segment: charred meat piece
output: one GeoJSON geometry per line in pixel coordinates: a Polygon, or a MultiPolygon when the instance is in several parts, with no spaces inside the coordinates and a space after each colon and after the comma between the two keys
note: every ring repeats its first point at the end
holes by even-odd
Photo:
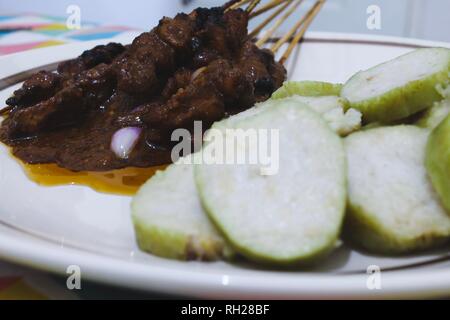
{"type": "Polygon", "coordinates": [[[202,35],[207,43],[207,47],[214,50],[223,57],[231,58],[240,48],[247,38],[247,32],[248,16],[238,9],[234,11],[229,11],[227,14],[223,15],[218,14],[209,16],[203,28],[203,35],[202,35]]]}
{"type": "Polygon", "coordinates": [[[195,29],[195,20],[187,14],[181,13],[172,19],[166,17],[161,20],[156,30],[157,35],[165,42],[173,48],[178,51],[183,50],[189,48],[190,42],[194,35],[195,29]]]}
{"type": "Polygon", "coordinates": [[[253,83],[255,90],[255,94],[257,97],[256,102],[267,100],[276,88],[281,86],[286,77],[286,71],[280,64],[275,63],[273,55],[270,51],[257,48],[252,42],[246,42],[242,48],[241,54],[239,58],[239,65],[241,69],[245,74],[248,80],[253,83]]]}
{"type": "Polygon", "coordinates": [[[7,128],[9,136],[14,139],[30,135],[34,135],[44,130],[48,130],[75,124],[82,119],[87,109],[96,107],[110,97],[114,89],[114,79],[112,75],[111,70],[107,65],[102,64],[98,66],[82,73],[77,81],[66,87],[49,99],[27,108],[18,110],[8,117],[2,127],[7,128]]]}
{"type": "Polygon", "coordinates": [[[3,126],[4,128],[8,128],[8,136],[13,139],[25,137],[35,133],[49,128],[55,126],[62,126],[72,120],[76,120],[75,118],[71,119],[72,115],[76,118],[80,113],[75,109],[79,108],[83,108],[83,91],[77,87],[65,89],[59,92],[54,96],[31,107],[19,110],[6,119],[3,126]]]}
{"type": "Polygon", "coordinates": [[[193,121],[200,120],[207,124],[218,120],[224,117],[225,113],[225,108],[221,93],[217,89],[214,82],[206,76],[199,76],[185,88],[180,89],[164,103],[157,104],[153,103],[138,108],[140,114],[135,114],[134,118],[139,117],[141,123],[150,128],[156,128],[168,132],[176,128],[189,128],[193,126],[193,121]]]}
{"type": "Polygon", "coordinates": [[[164,88],[161,93],[162,99],[165,101],[169,99],[173,95],[180,89],[188,86],[194,76],[196,76],[196,72],[186,68],[181,68],[175,72],[175,73],[172,77],[168,79],[164,88]]]}
{"type": "Polygon", "coordinates": [[[32,76],[24,82],[21,88],[15,91],[12,97],[7,100],[6,104],[13,107],[18,107],[20,108],[29,106],[37,103],[41,101],[49,98],[57,92],[60,87],[62,83],[62,79],[60,75],[56,73],[44,71],[40,71],[32,76]]]}
{"type": "Polygon", "coordinates": [[[159,87],[159,81],[156,75],[154,63],[150,60],[143,62],[136,59],[128,59],[124,58],[123,60],[117,62],[116,66],[117,84],[117,89],[123,92],[133,95],[150,95],[156,92],[159,87]]]}
{"type": "Polygon", "coordinates": [[[220,92],[218,92],[214,84],[203,78],[199,78],[184,89],[181,89],[166,102],[158,113],[159,117],[151,118],[148,120],[154,120],[147,123],[151,126],[157,127],[162,125],[162,129],[170,130],[174,128],[189,128],[193,127],[193,121],[200,120],[207,126],[224,117],[225,107],[220,92]]]}
{"type": "Polygon", "coordinates": [[[137,37],[133,42],[127,52],[130,58],[143,62],[152,61],[156,67],[156,71],[163,74],[167,73],[171,73],[176,69],[175,52],[174,48],[160,38],[155,31],[151,32],[146,32],[137,37]]]}
{"type": "Polygon", "coordinates": [[[57,69],[58,73],[62,75],[66,79],[73,77],[79,74],[84,71],[94,67],[100,64],[109,64],[118,56],[125,51],[125,47],[118,43],[110,43],[106,45],[101,45],[97,46],[90,50],[85,51],[81,56],[75,59],[60,63],[57,69]]]}
{"type": "Polygon", "coordinates": [[[193,68],[197,69],[206,66],[215,60],[221,58],[218,52],[212,49],[207,48],[203,48],[202,50],[195,53],[193,57],[193,62],[192,64],[193,68]]]}
{"type": "Polygon", "coordinates": [[[78,58],[60,63],[57,69],[58,73],[43,71],[38,72],[25,81],[21,88],[15,91],[12,97],[7,100],[6,104],[12,107],[25,107],[36,104],[53,96],[58,90],[62,89],[63,81],[74,77],[78,75],[82,72],[103,63],[108,64],[112,62],[118,55],[125,51],[125,47],[117,43],[110,43],[106,45],[100,45],[86,51],[78,58]]]}
{"type": "Polygon", "coordinates": [[[28,79],[9,101],[11,107],[0,127],[0,140],[12,147],[13,154],[27,163],[55,163],[62,167],[76,171],[106,171],[131,166],[144,167],[169,163],[173,143],[170,139],[172,131],[179,128],[191,130],[195,121],[202,121],[204,131],[214,122],[253,106],[255,102],[266,100],[285,80],[286,72],[269,51],[258,49],[247,36],[248,15],[242,10],[230,10],[225,13],[223,8],[204,9],[200,8],[189,14],[179,14],[173,18],[163,18],[157,27],[140,35],[129,45],[110,44],[87,51],[77,58],[61,64],[55,73],[41,72],[28,79]],[[124,158],[111,151],[111,139],[117,131],[125,127],[139,127],[140,136],[133,150],[124,158]]]}
{"type": "Polygon", "coordinates": [[[241,70],[225,59],[220,59],[191,73],[186,70],[182,70],[173,78],[168,81],[168,85],[165,89],[166,95],[171,97],[166,101],[158,103],[152,102],[141,106],[132,111],[128,116],[120,119],[121,126],[146,126],[152,128],[158,128],[168,131],[175,128],[189,128],[197,120],[201,120],[207,126],[221,119],[226,115],[233,114],[251,107],[258,98],[254,97],[253,79],[249,79],[241,70]]]}
{"type": "Polygon", "coordinates": [[[255,92],[251,81],[246,77],[244,72],[241,70],[239,65],[234,64],[228,60],[224,59],[220,59],[213,62],[205,69],[203,77],[207,77],[215,86],[222,96],[225,104],[226,109],[225,110],[227,115],[231,115],[243,110],[247,109],[253,105],[257,99],[254,94],[255,92]]]}

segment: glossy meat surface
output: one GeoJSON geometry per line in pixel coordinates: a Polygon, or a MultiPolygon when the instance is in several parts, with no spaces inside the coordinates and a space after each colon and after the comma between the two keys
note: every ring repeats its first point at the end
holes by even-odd
{"type": "Polygon", "coordinates": [[[130,166],[145,167],[170,162],[170,151],[173,144],[170,140],[171,132],[178,128],[192,129],[194,121],[202,121],[205,131],[213,122],[253,106],[255,102],[266,100],[285,80],[286,72],[269,51],[258,49],[247,36],[248,15],[242,10],[232,10],[224,12],[223,8],[199,8],[188,14],[179,14],[173,18],[163,18],[155,28],[138,36],[130,45],[110,44],[93,48],[77,58],[60,64],[56,72],[40,72],[32,76],[7,102],[8,106],[3,113],[6,117],[0,128],[0,140],[11,146],[14,154],[26,163],[55,163],[62,167],[77,171],[106,171],[130,166]],[[115,132],[121,128],[130,126],[143,128],[142,133],[136,146],[127,158],[119,158],[110,150],[111,140],[115,132]]]}

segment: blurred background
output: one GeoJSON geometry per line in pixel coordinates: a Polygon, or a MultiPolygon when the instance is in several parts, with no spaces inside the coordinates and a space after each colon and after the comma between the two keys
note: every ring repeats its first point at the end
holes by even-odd
{"type": "MultiPolygon", "coordinates": [[[[418,38],[450,42],[450,34],[449,30],[450,22],[450,0],[328,0],[324,8],[312,26],[311,31],[326,31],[377,34],[418,38]],[[368,16],[366,9],[372,5],[377,5],[381,10],[381,30],[368,30],[366,23],[368,16]]],[[[82,23],[93,22],[105,25],[122,25],[140,29],[149,29],[156,24],[163,15],[171,16],[180,11],[188,11],[197,6],[215,6],[223,3],[225,1],[209,0],[129,0],[125,1],[119,0],[114,1],[106,0],[0,0],[0,14],[36,13],[61,17],[67,16],[66,11],[69,5],[76,5],[80,7],[82,16],[82,23]]],[[[305,0],[305,8],[312,4],[312,0],[305,0]]]]}

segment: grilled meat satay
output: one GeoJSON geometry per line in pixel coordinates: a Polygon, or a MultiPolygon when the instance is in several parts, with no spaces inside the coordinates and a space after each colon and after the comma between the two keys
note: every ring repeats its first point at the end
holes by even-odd
{"type": "Polygon", "coordinates": [[[62,83],[62,78],[59,74],[52,72],[44,71],[40,71],[32,76],[23,83],[22,87],[17,90],[13,93],[13,96],[6,100],[6,104],[11,107],[15,108],[17,107],[22,108],[28,106],[33,105],[41,101],[49,98],[55,94],[61,87],[62,83]]]}
{"type": "Polygon", "coordinates": [[[242,50],[239,59],[239,67],[245,74],[249,81],[253,83],[257,103],[268,99],[274,90],[282,85],[286,77],[286,72],[283,66],[277,63],[275,63],[273,55],[269,50],[261,49],[257,48],[253,43],[248,41],[242,46],[242,50]]]}
{"type": "Polygon", "coordinates": [[[109,64],[120,54],[125,51],[125,47],[117,43],[108,43],[110,44],[97,46],[90,50],[85,51],[82,55],[75,59],[60,63],[56,72],[41,71],[33,75],[17,90],[13,94],[6,102],[10,109],[28,107],[50,98],[60,90],[62,89],[64,82],[78,75],[84,71],[88,70],[100,64],[109,64]]]}
{"type": "Polygon", "coordinates": [[[65,79],[69,79],[74,77],[80,74],[84,71],[88,70],[100,64],[110,64],[112,61],[126,50],[126,47],[121,44],[117,43],[110,43],[106,45],[101,45],[97,46],[90,50],[83,52],[78,58],[60,63],[57,68],[57,72],[65,79]]]}
{"type": "Polygon", "coordinates": [[[9,129],[8,135],[12,137],[22,137],[35,134],[41,131],[65,126],[73,124],[80,120],[84,115],[86,110],[91,106],[100,104],[110,97],[114,89],[115,80],[110,68],[105,63],[82,73],[78,80],[73,81],[49,99],[42,101],[31,107],[20,109],[13,113],[7,118],[6,118],[2,127],[9,129]]]}
{"type": "Polygon", "coordinates": [[[61,166],[75,171],[86,170],[104,171],[131,166],[150,166],[170,162],[171,132],[179,127],[191,129],[195,120],[202,120],[205,131],[212,122],[250,107],[257,101],[265,100],[285,79],[285,69],[275,61],[271,53],[260,50],[247,38],[248,15],[243,10],[231,10],[225,13],[223,8],[210,9],[198,9],[189,14],[179,14],[172,19],[164,17],[153,31],[143,33],[114,58],[106,56],[104,62],[93,66],[93,62],[77,60],[60,67],[60,72],[70,77],[59,75],[62,80],[53,92],[35,104],[23,109],[17,108],[11,111],[0,127],[0,140],[12,146],[15,155],[27,163],[56,163],[61,166]],[[138,142],[126,159],[118,158],[110,149],[111,138],[118,129],[129,126],[139,126],[142,131],[138,142]],[[89,70],[82,70],[81,66],[89,66],[89,70]]]}
{"type": "Polygon", "coordinates": [[[143,33],[134,39],[127,52],[127,57],[130,59],[136,59],[139,61],[146,61],[151,60],[155,64],[157,73],[172,73],[176,69],[177,65],[175,53],[175,49],[166,42],[153,30],[152,31],[143,33]]]}
{"type": "MultiPolygon", "coordinates": [[[[31,110],[18,110],[6,124],[11,127],[9,131],[10,135],[15,136],[31,135],[46,129],[52,129],[68,123],[65,118],[81,119],[79,114],[77,118],[70,115],[74,112],[83,113],[91,107],[96,107],[106,98],[100,99],[83,99],[83,103],[71,101],[80,91],[82,95],[92,97],[103,91],[112,93],[111,84],[115,82],[117,91],[132,95],[145,96],[149,97],[159,92],[169,74],[184,60],[194,52],[197,48],[190,43],[199,41],[229,57],[230,53],[218,47],[217,41],[211,41],[210,32],[216,31],[221,33],[225,42],[234,42],[241,41],[247,33],[245,13],[238,11],[225,14],[219,9],[208,10],[200,9],[189,15],[179,13],[174,19],[164,18],[155,29],[136,38],[124,53],[108,65],[103,63],[80,73],[73,79],[67,80],[63,87],[58,89],[63,93],[34,105],[31,110]],[[231,36],[225,36],[230,30],[236,32],[231,36]],[[73,104],[80,104],[79,108],[73,110],[73,104]],[[66,94],[73,89],[75,94],[66,94]],[[70,110],[67,115],[65,110],[70,110]],[[107,84],[107,88],[101,88],[107,84]],[[219,22],[220,27],[216,26],[219,22]]],[[[60,66],[59,73],[65,74],[80,70],[79,66],[89,67],[102,59],[109,62],[111,58],[111,47],[117,49],[115,45],[99,46],[66,64],[60,66]]]]}
{"type": "Polygon", "coordinates": [[[202,120],[206,126],[228,115],[233,114],[251,107],[255,102],[264,100],[277,88],[282,85],[281,74],[285,75],[284,68],[274,70],[271,69],[270,63],[267,63],[269,53],[261,54],[253,49],[254,45],[249,41],[244,55],[235,64],[225,59],[219,59],[191,74],[191,79],[187,79],[185,70],[168,81],[168,87],[164,90],[174,94],[165,102],[155,104],[154,102],[142,105],[125,117],[117,120],[124,126],[143,126],[151,128],[157,127],[167,130],[183,127],[188,127],[196,120],[202,120]],[[261,82],[269,82],[269,84],[261,85],[261,82]]]}

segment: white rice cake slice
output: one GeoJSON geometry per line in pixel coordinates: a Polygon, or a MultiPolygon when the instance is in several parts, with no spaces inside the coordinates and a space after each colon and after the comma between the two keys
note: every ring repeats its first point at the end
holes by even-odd
{"type": "Polygon", "coordinates": [[[304,107],[309,107],[314,111],[322,115],[331,128],[337,133],[342,136],[346,136],[351,133],[360,130],[362,123],[362,114],[358,111],[354,109],[348,109],[345,100],[336,96],[331,96],[309,97],[295,95],[290,97],[281,99],[271,100],[258,104],[254,107],[224,120],[215,123],[212,127],[218,129],[226,127],[230,123],[242,120],[242,119],[253,116],[268,108],[278,108],[286,105],[291,106],[294,102],[299,108],[304,107]]]}
{"type": "MultiPolygon", "coordinates": [[[[235,250],[249,259],[276,265],[292,265],[312,263],[329,252],[334,248],[340,232],[346,201],[346,191],[345,154],[342,141],[318,114],[312,111],[306,106],[299,108],[295,101],[290,100],[282,106],[265,109],[255,115],[228,124],[229,128],[279,130],[279,171],[272,175],[264,175],[259,164],[236,164],[232,165],[204,164],[195,167],[195,177],[198,190],[203,206],[212,220],[235,250]]],[[[246,152],[255,150],[256,144],[239,145],[246,152]]]]}
{"type": "Polygon", "coordinates": [[[433,185],[435,189],[440,196],[440,198],[449,215],[450,215],[450,115],[448,115],[432,132],[428,141],[426,157],[426,166],[433,185]]]}
{"type": "Polygon", "coordinates": [[[284,85],[272,94],[272,99],[280,99],[296,95],[308,97],[333,96],[339,96],[343,86],[342,84],[337,84],[325,82],[315,81],[288,81],[283,84],[284,85]]]}
{"type": "Polygon", "coordinates": [[[394,254],[407,253],[437,246],[448,240],[450,235],[450,218],[445,211],[428,178],[425,166],[425,152],[429,131],[413,126],[396,126],[378,128],[360,132],[350,135],[345,141],[348,163],[348,180],[349,208],[346,220],[345,231],[345,237],[367,250],[378,253],[394,254]]]}
{"type": "Polygon", "coordinates": [[[450,49],[442,48],[428,48],[417,50],[392,60],[356,74],[345,84],[341,92],[341,96],[350,102],[350,106],[362,112],[365,123],[376,122],[389,123],[407,118],[416,113],[432,106],[434,102],[442,100],[442,94],[449,82],[450,62],[450,49]]]}
{"type": "MultiPolygon", "coordinates": [[[[162,257],[183,260],[217,260],[231,255],[223,239],[209,220],[202,208],[197,193],[193,176],[193,164],[186,164],[193,160],[193,156],[191,155],[185,158],[180,159],[178,163],[173,164],[164,170],[159,172],[141,187],[132,202],[132,218],[139,247],[143,250],[162,257]]],[[[198,158],[198,154],[193,155],[198,158]]]]}

